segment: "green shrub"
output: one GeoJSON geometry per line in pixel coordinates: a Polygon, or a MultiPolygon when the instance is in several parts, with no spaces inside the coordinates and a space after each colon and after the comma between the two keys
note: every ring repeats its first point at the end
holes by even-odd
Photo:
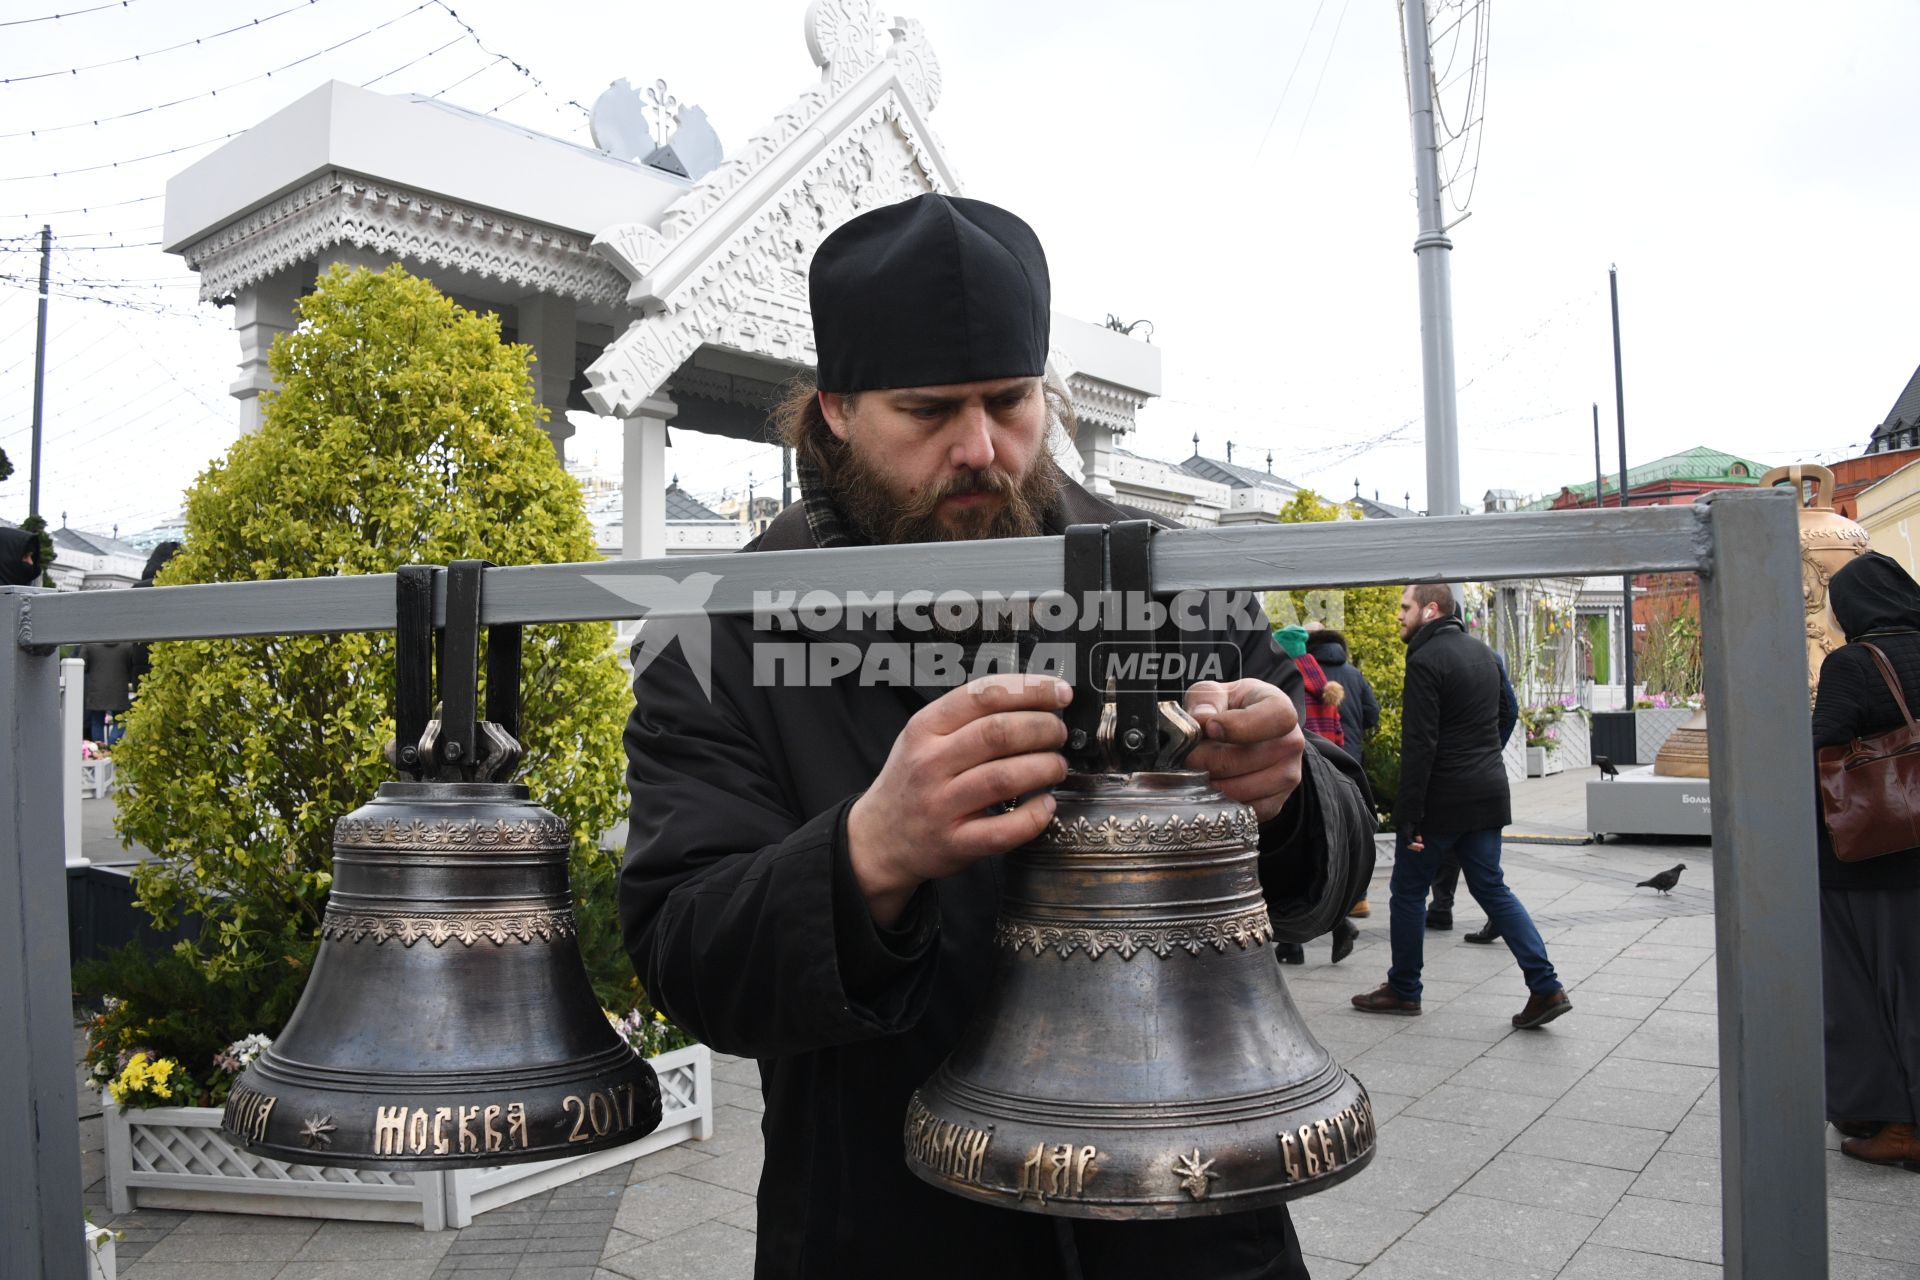
{"type": "MultiPolygon", "coordinates": [[[[268,363],[280,390],[267,396],[262,428],[236,442],[188,491],[184,546],[160,574],[161,585],[384,573],[405,564],[480,558],[507,565],[598,559],[579,493],[540,426],[525,346],[501,343],[497,318],[464,310],[397,265],[380,274],[335,267],[299,305],[299,327],[276,340],[268,363]]],[[[157,643],[117,757],[121,834],[156,853],[135,875],[141,902],[163,925],[189,912],[205,920],[199,938],[156,974],[179,979],[174,995],[124,985],[133,1023],[164,1019],[159,1004],[168,997],[201,1003],[178,1048],[189,1068],[247,1032],[277,1033],[308,973],[329,888],[332,825],[393,775],[381,752],[393,732],[391,632],[157,643]]],[[[624,1009],[633,1002],[613,901],[616,862],[595,840],[624,814],[621,730],[628,700],[608,623],[527,627],[524,638],[522,783],[570,826],[582,945],[602,1000],[624,1009]]]]}

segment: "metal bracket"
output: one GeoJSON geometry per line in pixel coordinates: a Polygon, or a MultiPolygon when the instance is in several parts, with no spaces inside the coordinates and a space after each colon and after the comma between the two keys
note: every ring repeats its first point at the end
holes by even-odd
{"type": "Polygon", "coordinates": [[[1107,676],[1130,655],[1138,659],[1178,650],[1178,633],[1169,619],[1156,628],[1146,615],[1152,587],[1151,546],[1159,527],[1148,520],[1071,526],[1065,534],[1064,586],[1078,608],[1073,642],[1075,695],[1065,713],[1069,736],[1065,751],[1070,767],[1079,772],[1131,772],[1174,769],[1200,738],[1199,726],[1180,704],[1184,690],[1174,677],[1129,678],[1123,688],[1107,676]],[[1100,630],[1089,626],[1096,610],[1103,610],[1100,630]]]}
{"type": "Polygon", "coordinates": [[[517,735],[520,721],[522,630],[518,624],[498,624],[488,629],[486,720],[480,720],[478,706],[481,581],[488,561],[462,559],[442,570],[431,566],[406,566],[396,574],[396,737],[388,755],[400,771],[418,780],[430,777],[448,781],[504,781],[523,754],[517,735]],[[433,625],[435,579],[445,573],[445,624],[436,630],[433,625]],[[439,695],[439,715],[432,714],[436,685],[439,695]]]}

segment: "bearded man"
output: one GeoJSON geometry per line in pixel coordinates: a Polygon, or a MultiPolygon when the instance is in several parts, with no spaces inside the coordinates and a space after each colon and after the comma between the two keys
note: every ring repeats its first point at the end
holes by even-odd
{"type": "MultiPolygon", "coordinates": [[[[922,1184],[905,1166],[902,1133],[908,1098],[942,1061],[987,993],[1004,854],[1040,834],[1053,815],[1071,686],[1051,677],[992,675],[951,688],[856,679],[788,685],[755,666],[755,643],[794,642],[737,617],[712,619],[710,700],[675,646],[636,669],[636,707],[626,734],[634,806],[621,888],[622,927],[637,971],[653,1002],[715,1049],[758,1059],[765,1102],[757,1277],[1106,1277],[1171,1274],[1203,1280],[1295,1280],[1307,1274],[1286,1208],[1169,1222],[1119,1223],[1057,1219],[983,1206],[922,1184]]],[[[797,390],[777,417],[798,456],[802,501],[784,511],[746,552],[1053,534],[1072,524],[1144,518],[1096,498],[1063,477],[1047,450],[1051,398],[1042,383],[1051,315],[1046,261],[1032,229],[1011,213],[978,201],[931,195],[860,215],[822,242],[809,273],[820,381],[797,390]]],[[[1335,748],[1309,748],[1299,728],[1300,677],[1255,612],[1250,622],[1223,637],[1243,659],[1240,679],[1194,685],[1185,699],[1207,736],[1187,762],[1260,817],[1263,883],[1276,920],[1291,917],[1371,857],[1371,811],[1351,762],[1335,748]]],[[[896,640],[837,625],[803,641],[866,645],[896,640]]],[[[947,638],[975,645],[998,637],[977,629],[947,638]]]]}

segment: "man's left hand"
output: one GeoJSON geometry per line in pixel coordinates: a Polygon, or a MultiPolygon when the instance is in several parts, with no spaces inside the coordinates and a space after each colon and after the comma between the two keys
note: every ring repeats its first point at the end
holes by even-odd
{"type": "Polygon", "coordinates": [[[1183,705],[1199,721],[1207,739],[1187,756],[1188,767],[1207,771],[1217,789],[1228,798],[1250,805],[1263,824],[1276,816],[1301,781],[1305,739],[1292,701],[1276,685],[1250,678],[1225,683],[1201,681],[1188,688],[1183,705]]]}

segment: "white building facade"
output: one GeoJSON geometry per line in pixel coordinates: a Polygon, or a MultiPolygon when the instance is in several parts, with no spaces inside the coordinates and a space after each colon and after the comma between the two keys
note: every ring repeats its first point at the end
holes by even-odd
{"type": "MultiPolygon", "coordinates": [[[[174,177],[168,184],[163,244],[200,274],[203,301],[231,303],[241,348],[233,387],[242,432],[256,428],[272,338],[294,326],[294,304],[335,262],[379,269],[396,260],[467,307],[499,313],[506,334],[535,348],[536,398],[550,410],[548,429],[563,456],[570,407],[622,422],[621,548],[627,558],[654,558],[669,552],[667,427],[760,442],[782,386],[815,362],[805,272],[818,242],[855,214],[930,191],[961,193],[961,182],[927,121],[940,100],[941,67],[918,21],[885,18],[871,0],[815,0],[807,12],[807,43],[819,81],[716,167],[702,173],[713,135],[684,109],[649,157],[596,113],[596,149],[413,96],[381,94],[336,82],[323,85],[174,177]]],[[[1071,393],[1082,426],[1076,442],[1057,432],[1053,446],[1065,469],[1100,493],[1119,496],[1114,444],[1132,429],[1135,411],[1160,390],[1160,351],[1147,343],[1056,313],[1048,378],[1071,393]]],[[[717,528],[675,539],[727,549],[717,528]]]]}

